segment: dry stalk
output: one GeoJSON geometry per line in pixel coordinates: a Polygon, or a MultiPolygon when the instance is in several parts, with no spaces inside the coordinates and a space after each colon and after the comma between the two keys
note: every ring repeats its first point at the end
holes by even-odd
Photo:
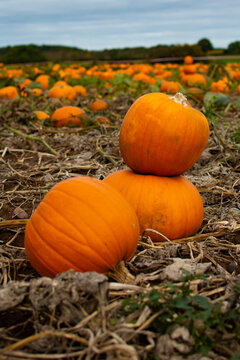
{"type": "Polygon", "coordinates": [[[56,156],[59,156],[59,153],[52,148],[43,138],[40,138],[38,137],[25,134],[22,132],[18,130],[14,129],[11,127],[7,125],[5,125],[5,128],[16,134],[25,138],[31,140],[42,143],[45,147],[47,147],[50,152],[56,156]]]}

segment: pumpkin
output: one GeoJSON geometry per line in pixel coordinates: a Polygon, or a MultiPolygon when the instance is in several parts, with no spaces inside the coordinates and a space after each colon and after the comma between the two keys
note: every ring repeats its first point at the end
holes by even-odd
{"type": "Polygon", "coordinates": [[[77,85],[73,86],[73,87],[77,95],[84,97],[87,97],[88,93],[87,95],[87,91],[86,88],[81,85],[77,85]]]}
{"type": "Polygon", "coordinates": [[[50,119],[52,124],[55,126],[59,127],[64,126],[74,126],[78,127],[83,125],[87,118],[87,116],[85,112],[82,108],[74,106],[64,106],[54,111],[50,119]]]}
{"type": "Polygon", "coordinates": [[[96,116],[93,120],[95,124],[101,126],[99,125],[104,125],[105,127],[109,127],[110,125],[110,121],[107,117],[101,116],[96,116]]]}
{"type": "Polygon", "coordinates": [[[185,74],[195,74],[197,71],[196,66],[193,64],[186,64],[183,66],[183,70],[185,74]]]}
{"type": "Polygon", "coordinates": [[[192,56],[188,55],[184,57],[184,64],[188,65],[193,64],[194,60],[192,56]]]}
{"type": "Polygon", "coordinates": [[[103,100],[99,99],[97,99],[93,101],[89,104],[89,109],[93,111],[99,111],[106,110],[108,108],[108,104],[103,100]]]}
{"type": "Polygon", "coordinates": [[[179,92],[180,88],[181,85],[178,82],[174,81],[169,81],[163,80],[163,81],[160,87],[160,91],[163,92],[169,93],[173,94],[179,92]]]}
{"type": "Polygon", "coordinates": [[[122,261],[126,262],[131,259],[136,249],[139,237],[139,226],[136,214],[131,206],[117,190],[100,180],[84,176],[71,178],[58,183],[50,190],[37,207],[26,225],[24,245],[31,264],[40,275],[52,277],[59,273],[72,269],[79,272],[95,271],[101,273],[106,273],[122,261]]]}
{"type": "Polygon", "coordinates": [[[202,85],[206,86],[207,84],[206,78],[202,74],[198,73],[194,73],[196,74],[185,74],[185,76],[183,80],[187,86],[191,86],[189,87],[196,85],[202,85]]]}
{"type": "Polygon", "coordinates": [[[179,175],[191,168],[198,159],[205,147],[207,143],[209,135],[209,126],[206,117],[199,111],[191,106],[183,95],[180,92],[173,96],[161,93],[150,93],[142,96],[135,101],[129,109],[123,120],[120,131],[120,150],[123,158],[127,165],[135,171],[144,174],[152,174],[166,176],[179,175]]]}
{"type": "Polygon", "coordinates": [[[14,86],[7,86],[0,89],[0,98],[4,98],[13,99],[17,97],[18,97],[18,92],[16,87],[14,86]]]}
{"type": "Polygon", "coordinates": [[[203,100],[204,96],[204,91],[200,88],[194,87],[192,87],[187,89],[187,95],[195,99],[197,99],[201,101],[203,100]]]}
{"type": "Polygon", "coordinates": [[[73,87],[69,85],[65,86],[64,85],[60,85],[58,86],[54,86],[50,89],[48,93],[49,97],[54,98],[63,98],[71,100],[75,100],[77,96],[77,94],[73,87]]]}
{"type": "Polygon", "coordinates": [[[37,110],[33,112],[37,120],[47,120],[45,119],[49,118],[49,116],[46,112],[37,110]]]}
{"type": "Polygon", "coordinates": [[[33,88],[31,89],[32,91],[32,95],[35,96],[39,96],[43,95],[43,93],[41,89],[39,88],[33,88]]]}
{"type": "Polygon", "coordinates": [[[41,75],[40,75],[35,79],[35,83],[39,83],[41,87],[41,89],[45,90],[48,89],[49,85],[49,79],[50,79],[49,75],[43,74],[41,75]]]}
{"type": "MultiPolygon", "coordinates": [[[[182,176],[167,177],[152,175],[146,175],[138,174],[129,169],[124,169],[112,173],[103,180],[118,190],[122,194],[135,210],[139,221],[141,234],[146,229],[152,229],[157,231],[172,240],[188,236],[195,233],[201,227],[204,212],[202,199],[196,187],[186,178],[182,176]]],[[[163,241],[162,237],[154,232],[146,232],[146,235],[149,235],[153,241],[163,241]]]]}

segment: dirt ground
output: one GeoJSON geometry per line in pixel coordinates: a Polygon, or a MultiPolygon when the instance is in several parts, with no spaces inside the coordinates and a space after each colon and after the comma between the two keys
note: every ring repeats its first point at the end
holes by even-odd
{"type": "MultiPolygon", "coordinates": [[[[240,329],[232,328],[218,330],[211,325],[209,337],[215,340],[207,354],[201,353],[196,346],[187,326],[177,325],[164,334],[153,329],[152,325],[156,313],[147,306],[130,313],[122,313],[122,302],[129,297],[144,293],[169,283],[180,286],[181,269],[186,269],[192,275],[199,273],[205,274],[207,278],[191,278],[188,283],[193,293],[207,298],[211,304],[220,306],[223,314],[233,308],[240,321],[240,299],[234,288],[239,280],[240,268],[239,254],[240,250],[240,150],[240,145],[233,136],[240,124],[240,114],[234,106],[230,106],[219,118],[210,124],[211,132],[207,147],[196,164],[185,175],[198,189],[203,199],[205,212],[203,224],[199,232],[188,239],[163,243],[153,244],[150,238],[141,237],[135,256],[126,266],[135,279],[132,284],[122,284],[107,276],[93,273],[80,274],[70,271],[52,279],[40,277],[30,265],[24,250],[24,233],[26,221],[49,189],[59,181],[73,176],[86,175],[101,179],[111,172],[125,167],[119,149],[119,132],[122,119],[134,99],[125,94],[108,100],[109,108],[104,114],[111,120],[111,127],[90,125],[87,129],[54,128],[34,120],[31,110],[44,109],[46,105],[43,100],[0,100],[0,175],[1,191],[0,214],[0,254],[1,258],[0,285],[0,350],[1,359],[184,359],[198,360],[217,359],[238,359],[240,355],[240,329]]],[[[48,101],[51,112],[62,103],[58,100],[48,101]]],[[[86,107],[87,99],[76,99],[74,105],[86,107]]],[[[199,335],[205,342],[205,331],[199,335]]]]}

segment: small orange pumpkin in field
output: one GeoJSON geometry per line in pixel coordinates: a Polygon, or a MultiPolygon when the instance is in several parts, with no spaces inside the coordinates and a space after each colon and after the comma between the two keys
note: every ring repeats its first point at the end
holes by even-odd
{"type": "Polygon", "coordinates": [[[172,96],[161,93],[149,93],[138,98],[129,109],[122,123],[120,133],[120,148],[122,156],[128,166],[138,173],[160,175],[164,176],[179,175],[191,168],[198,159],[205,147],[207,143],[209,135],[209,126],[206,117],[199,111],[191,106],[185,97],[180,93],[172,96]]]}
{"type": "Polygon", "coordinates": [[[31,95],[36,96],[36,97],[39,96],[43,95],[43,93],[42,89],[38,88],[32,88],[31,91],[31,95]]]}
{"type": "Polygon", "coordinates": [[[108,109],[108,105],[105,101],[100,99],[95,99],[97,100],[92,101],[89,106],[89,110],[90,109],[94,111],[100,111],[108,109]]]}
{"type": "Polygon", "coordinates": [[[45,90],[48,89],[49,85],[49,81],[50,79],[49,75],[43,74],[40,75],[35,79],[35,83],[40,83],[41,87],[41,89],[45,90]]]}
{"type": "Polygon", "coordinates": [[[0,89],[0,98],[4,98],[13,99],[17,97],[19,95],[16,87],[14,86],[7,86],[0,89]]]}
{"type": "Polygon", "coordinates": [[[194,60],[192,56],[188,55],[184,57],[184,64],[188,65],[193,64],[194,60]]]}
{"type": "Polygon", "coordinates": [[[195,74],[197,71],[196,66],[193,64],[186,64],[183,66],[183,70],[185,74],[195,74]]]}
{"type": "Polygon", "coordinates": [[[161,85],[160,87],[160,91],[162,92],[171,93],[173,94],[179,92],[180,88],[180,84],[178,82],[174,81],[168,81],[164,80],[161,85]]]}
{"type": "Polygon", "coordinates": [[[100,180],[88,177],[76,177],[59,182],[48,192],[31,217],[26,226],[24,246],[31,264],[40,275],[52,277],[70,269],[81,272],[95,271],[101,273],[106,273],[122,261],[127,262],[133,255],[136,249],[139,237],[139,224],[136,214],[130,205],[119,192],[109,185],[100,180]]]}
{"type": "Polygon", "coordinates": [[[187,95],[200,100],[202,101],[204,97],[204,91],[200,88],[194,87],[192,87],[187,89],[187,95]]]}
{"type": "Polygon", "coordinates": [[[49,115],[43,111],[37,110],[33,112],[35,113],[34,114],[37,120],[44,120],[50,117],[49,116],[49,115]]]}
{"type": "Polygon", "coordinates": [[[85,111],[81,108],[74,106],[64,106],[54,111],[51,117],[51,123],[55,126],[59,127],[64,126],[74,126],[78,127],[83,125],[87,118],[85,111]]]}
{"type": "Polygon", "coordinates": [[[72,86],[68,85],[67,86],[63,86],[59,85],[60,86],[54,86],[50,89],[48,93],[49,97],[54,98],[63,98],[71,100],[75,100],[77,96],[76,92],[72,86]]]}
{"type": "MultiPolygon", "coordinates": [[[[114,172],[107,176],[103,181],[118,189],[135,210],[139,220],[141,234],[146,229],[152,229],[157,231],[164,235],[171,240],[188,236],[194,234],[201,227],[204,212],[202,199],[197,189],[189,180],[182,176],[166,177],[151,175],[144,175],[135,173],[130,170],[122,170],[114,172]]],[[[154,232],[146,232],[146,235],[149,235],[153,241],[163,241],[160,235],[154,234],[154,232]]]]}
{"type": "Polygon", "coordinates": [[[103,116],[97,116],[93,119],[94,123],[96,123],[98,125],[106,125],[104,126],[109,127],[110,123],[110,120],[107,118],[103,116]]]}
{"type": "Polygon", "coordinates": [[[72,87],[74,88],[74,89],[77,94],[78,95],[84,97],[88,96],[87,95],[87,91],[86,88],[81,85],[76,85],[72,87]]]}

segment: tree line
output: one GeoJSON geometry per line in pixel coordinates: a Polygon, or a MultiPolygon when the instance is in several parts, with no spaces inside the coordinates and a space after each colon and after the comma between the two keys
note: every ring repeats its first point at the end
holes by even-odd
{"type": "Polygon", "coordinates": [[[30,63],[50,61],[54,62],[71,61],[109,61],[138,60],[142,60],[147,61],[153,59],[162,58],[183,57],[187,55],[195,56],[214,55],[233,55],[240,54],[240,41],[231,42],[226,49],[215,49],[209,39],[204,38],[199,40],[197,44],[169,45],[158,45],[151,47],[132,47],[108,49],[93,51],[81,49],[76,47],[72,47],[57,45],[43,45],[39,46],[34,44],[10,46],[0,48],[0,61],[7,64],[16,63],[30,63]]]}

